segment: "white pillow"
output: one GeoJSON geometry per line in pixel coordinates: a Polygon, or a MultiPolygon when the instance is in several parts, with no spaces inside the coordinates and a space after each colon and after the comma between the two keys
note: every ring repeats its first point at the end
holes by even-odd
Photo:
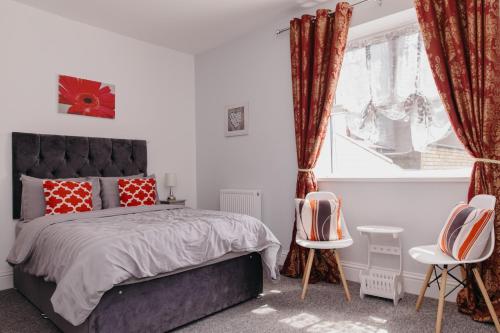
{"type": "Polygon", "coordinates": [[[488,242],[493,227],[494,211],[489,209],[482,209],[474,207],[464,203],[462,203],[453,208],[450,214],[445,225],[440,233],[438,240],[438,244],[443,252],[458,260],[472,260],[480,258],[488,242]]]}
{"type": "Polygon", "coordinates": [[[341,207],[341,203],[340,199],[321,200],[316,200],[296,199],[296,220],[298,237],[301,239],[316,241],[333,241],[342,239],[346,234],[345,225],[342,220],[341,207]]]}

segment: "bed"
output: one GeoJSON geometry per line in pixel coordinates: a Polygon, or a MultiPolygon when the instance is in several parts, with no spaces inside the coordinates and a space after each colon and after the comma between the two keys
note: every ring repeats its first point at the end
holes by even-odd
{"type": "MultiPolygon", "coordinates": [[[[19,226],[15,243],[8,260],[14,267],[14,286],[22,294],[63,332],[165,332],[258,296],[262,292],[263,278],[263,266],[268,268],[271,276],[279,253],[279,243],[269,231],[258,246],[249,246],[248,242],[267,231],[266,227],[249,220],[238,223],[245,217],[215,212],[157,205],[153,207],[133,208],[117,208],[85,213],[71,214],[77,217],[43,217],[19,226]],[[136,238],[135,227],[146,238],[138,241],[158,243],[161,256],[161,264],[134,272],[128,261],[118,263],[126,273],[105,288],[88,284],[84,276],[89,274],[81,263],[70,261],[60,267],[75,266],[69,289],[67,280],[71,273],[65,272],[59,280],[43,270],[56,269],[64,256],[51,241],[68,243],[69,235],[78,231],[86,242],[74,242],[68,253],[81,252],[87,242],[94,248],[91,229],[109,238],[120,252],[127,252],[128,240],[136,238]],[[238,233],[249,234],[255,229],[255,235],[241,236],[244,240],[222,241],[206,249],[206,254],[184,255],[193,244],[182,245],[181,240],[199,232],[212,239],[218,230],[244,228],[238,233]],[[90,313],[75,319],[59,304],[50,299],[61,299],[65,285],[68,290],[63,305],[76,303],[68,296],[72,291],[76,295],[93,287],[100,293],[95,304],[82,304],[90,313]],[[182,236],[171,237],[174,229],[182,236]],[[180,254],[170,253],[173,245],[180,254]],[[80,223],[66,223],[75,220],[80,223]]],[[[41,178],[64,178],[98,176],[128,176],[140,173],[147,174],[147,148],[146,141],[32,134],[28,133],[12,133],[13,213],[16,219],[20,217],[22,186],[20,174],[41,178]]],[[[101,280],[116,273],[115,253],[106,253],[106,259],[91,259],[97,262],[91,278],[102,275],[101,280]]],[[[82,312],[78,307],[74,312],[78,314],[82,312]]],[[[76,258],[86,258],[79,254],[76,258]]]]}

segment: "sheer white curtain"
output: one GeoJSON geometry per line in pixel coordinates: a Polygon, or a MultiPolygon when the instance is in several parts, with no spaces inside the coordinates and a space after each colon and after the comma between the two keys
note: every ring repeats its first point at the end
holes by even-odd
{"type": "Polygon", "coordinates": [[[334,113],[339,110],[346,112],[346,135],[384,149],[394,149],[396,137],[388,133],[388,124],[401,123],[410,128],[411,144],[410,150],[425,151],[427,146],[449,135],[451,127],[435,86],[417,24],[350,42],[342,67],[336,95],[334,113]]]}

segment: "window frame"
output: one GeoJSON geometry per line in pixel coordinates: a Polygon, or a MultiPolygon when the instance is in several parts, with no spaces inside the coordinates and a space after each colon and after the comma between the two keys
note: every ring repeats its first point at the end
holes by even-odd
{"type": "MultiPolygon", "coordinates": [[[[334,134],[334,126],[332,120],[335,116],[332,104],[332,109],[328,123],[328,134],[325,140],[329,140],[329,143],[323,142],[330,145],[329,168],[329,174],[315,172],[319,175],[316,179],[321,182],[410,182],[446,182],[465,183],[470,182],[471,168],[439,170],[414,170],[402,171],[395,174],[366,174],[360,173],[359,175],[353,174],[344,174],[335,171],[334,134]]],[[[355,37],[351,40],[359,40],[368,39],[370,36],[403,28],[417,22],[414,11],[410,12],[406,11],[403,16],[408,17],[394,25],[378,31],[369,33],[361,33],[364,31],[368,31],[367,27],[371,22],[362,25],[362,27],[353,27],[355,37]]],[[[316,165],[316,171],[319,165],[316,165]]]]}

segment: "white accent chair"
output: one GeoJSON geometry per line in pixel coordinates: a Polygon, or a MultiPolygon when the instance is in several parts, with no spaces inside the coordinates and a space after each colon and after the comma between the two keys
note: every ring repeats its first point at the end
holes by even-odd
{"type": "MultiPolygon", "coordinates": [[[[351,302],[351,297],[337,249],[344,248],[351,246],[353,242],[346,225],[343,215],[341,215],[341,221],[344,225],[345,236],[341,240],[333,241],[312,241],[301,238],[298,231],[296,237],[296,243],[302,247],[309,248],[309,252],[306,266],[302,281],[303,288],[301,296],[301,299],[304,299],[307,291],[311,269],[313,263],[315,251],[316,249],[321,250],[333,250],[339,270],[341,279],[347,300],[351,302]]],[[[310,200],[336,200],[337,198],[332,192],[311,192],[306,195],[305,199],[310,200]]]]}
{"type": "MultiPolygon", "coordinates": [[[[436,322],[435,331],[437,333],[441,332],[444,303],[447,296],[461,285],[465,286],[467,278],[464,264],[473,264],[482,262],[489,258],[493,253],[495,241],[495,232],[493,227],[490,239],[480,259],[458,261],[442,252],[438,244],[414,247],[409,250],[410,256],[417,261],[424,264],[429,265],[427,272],[416,303],[416,311],[420,309],[427,289],[433,282],[437,282],[439,290],[439,297],[436,322]],[[448,275],[460,283],[446,295],[446,283],[448,275]],[[459,266],[462,274],[462,280],[449,273],[459,266]],[[435,278],[430,282],[432,273],[434,273],[435,278]],[[437,270],[441,271],[439,275],[437,270]]],[[[473,267],[472,271],[483,296],[498,333],[500,333],[500,325],[494,308],[492,304],[480,275],[477,267],[473,267]]],[[[477,195],[471,199],[469,205],[483,209],[495,209],[496,197],[491,195],[477,195]]],[[[494,223],[494,213],[488,222],[489,223],[494,223]]]]}

